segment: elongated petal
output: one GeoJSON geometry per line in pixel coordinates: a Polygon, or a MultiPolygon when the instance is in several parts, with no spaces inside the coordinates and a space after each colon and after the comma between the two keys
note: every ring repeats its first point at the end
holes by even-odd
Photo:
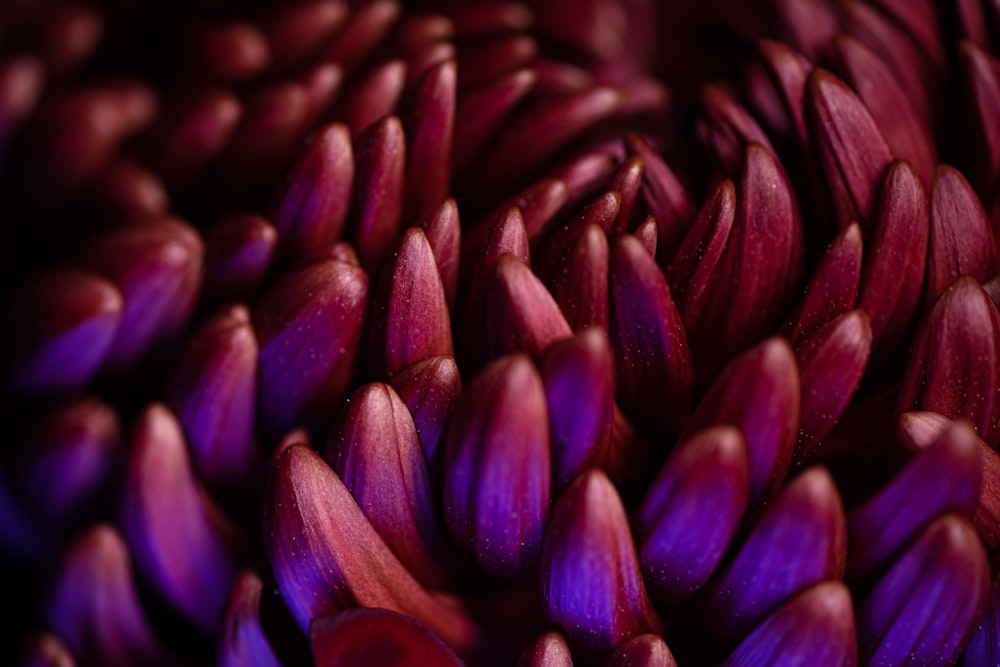
{"type": "Polygon", "coordinates": [[[16,660],[12,663],[14,667],[76,667],[76,661],[70,650],[59,636],[50,632],[42,634],[36,634],[24,640],[16,660]]]}
{"type": "Polygon", "coordinates": [[[592,658],[606,656],[621,643],[637,635],[659,631],[660,625],[646,593],[623,505],[614,487],[604,473],[592,469],[579,477],[561,496],[555,506],[546,538],[542,562],[542,589],[547,617],[564,632],[575,653],[592,658]]]}
{"type": "Polygon", "coordinates": [[[693,387],[693,369],[687,337],[664,276],[654,260],[634,237],[622,236],[616,244],[613,253],[611,279],[611,338],[615,352],[618,375],[618,397],[625,409],[637,419],[669,429],[678,429],[689,412],[693,387]]]}
{"type": "Polygon", "coordinates": [[[287,258],[296,258],[339,239],[342,233],[350,205],[354,171],[354,159],[349,131],[345,125],[329,124],[320,129],[309,138],[297,160],[289,171],[281,188],[276,195],[272,216],[278,232],[279,251],[287,258]]]}
{"type": "Polygon", "coordinates": [[[74,541],[66,551],[57,573],[51,582],[44,612],[45,620],[60,636],[81,664],[98,664],[116,667],[143,664],[165,667],[182,663],[174,660],[153,629],[142,605],[136,583],[133,579],[133,562],[127,545],[117,530],[107,524],[97,524],[74,541]]]}
{"type": "Polygon", "coordinates": [[[433,664],[443,667],[463,667],[464,663],[440,637],[414,618],[386,609],[359,608],[347,610],[334,615],[321,617],[311,621],[309,633],[315,665],[353,667],[364,667],[370,665],[383,665],[387,667],[416,667],[433,664]]]}
{"type": "Polygon", "coordinates": [[[628,667],[632,665],[644,665],[648,667],[677,667],[677,663],[662,637],[656,634],[648,633],[634,637],[623,643],[602,663],[602,667],[628,667]]]}
{"type": "MultiPolygon", "coordinates": [[[[377,275],[401,230],[406,161],[406,144],[401,122],[394,116],[387,116],[373,124],[357,139],[357,168],[355,196],[354,237],[362,264],[370,274],[377,275]]],[[[350,178],[346,183],[350,188],[350,178]]]]}
{"type": "Polygon", "coordinates": [[[416,225],[423,229],[433,254],[449,308],[455,304],[459,274],[459,268],[462,240],[462,233],[457,204],[454,199],[448,199],[441,206],[418,219],[416,225]]]}
{"type": "Polygon", "coordinates": [[[328,615],[351,606],[379,607],[411,616],[445,639],[462,656],[468,658],[484,645],[484,635],[469,619],[433,598],[396,559],[368,521],[336,473],[307,445],[292,442],[278,454],[268,477],[264,507],[264,545],[284,602],[303,632],[307,632],[312,619],[328,615]]]}
{"type": "Polygon", "coordinates": [[[124,307],[114,340],[103,366],[115,376],[134,369],[142,360],[159,353],[173,342],[187,324],[195,306],[202,273],[203,244],[199,236],[187,224],[172,218],[161,218],[113,232],[95,241],[82,251],[85,263],[115,283],[123,296],[124,307]]]}
{"type": "Polygon", "coordinates": [[[434,66],[423,75],[415,92],[414,99],[408,115],[403,117],[408,143],[408,168],[404,210],[407,220],[413,220],[438,206],[447,199],[451,175],[452,137],[455,118],[455,107],[456,65],[454,61],[445,61],[434,66]]]}
{"type": "Polygon", "coordinates": [[[473,165],[475,161],[486,147],[490,139],[502,128],[504,122],[520,102],[533,88],[538,76],[529,69],[519,69],[480,89],[460,97],[457,110],[454,145],[454,160],[456,172],[460,174],[473,165]]]}
{"type": "Polygon", "coordinates": [[[84,388],[97,372],[110,352],[122,319],[124,308],[123,295],[115,285],[93,272],[72,267],[54,267],[35,277],[12,296],[5,313],[10,342],[6,354],[13,387],[28,394],[57,394],[84,388]]]}
{"type": "Polygon", "coordinates": [[[573,667],[571,652],[565,638],[557,631],[548,631],[529,644],[522,653],[516,667],[573,667]]]}
{"type": "Polygon", "coordinates": [[[919,454],[888,484],[873,497],[851,512],[848,518],[848,537],[850,546],[847,573],[848,579],[855,580],[878,571],[885,566],[932,521],[946,512],[956,511],[970,516],[978,505],[982,480],[978,439],[968,426],[956,422],[940,435],[934,444],[919,454]]]}
{"type": "Polygon", "coordinates": [[[986,293],[974,279],[965,276],[948,288],[925,320],[910,351],[897,401],[897,413],[915,409],[930,410],[954,419],[962,417],[968,419],[984,441],[995,447],[1000,440],[1000,315],[986,293]]]}
{"type": "Polygon", "coordinates": [[[686,424],[681,440],[706,427],[728,423],[739,428],[746,443],[750,473],[750,491],[748,507],[753,508],[771,496],[780,485],[788,470],[797,433],[800,413],[800,382],[792,350],[782,338],[771,338],[735,359],[711,386],[686,424]]]}
{"type": "Polygon", "coordinates": [[[980,197],[985,201],[996,194],[1000,175],[1000,130],[993,121],[1000,108],[1000,62],[986,51],[970,42],[959,42],[959,55],[964,81],[964,88],[966,97],[963,127],[968,127],[965,136],[966,160],[972,163],[972,178],[980,197]]]}
{"type": "Polygon", "coordinates": [[[555,229],[551,235],[547,237],[536,253],[533,263],[533,268],[546,283],[553,283],[556,279],[556,274],[578,243],[580,237],[590,225],[595,225],[605,233],[610,234],[616,221],[620,214],[622,198],[620,193],[612,191],[604,191],[589,202],[565,224],[555,229]]]}
{"type": "Polygon", "coordinates": [[[329,420],[330,412],[344,397],[353,368],[365,311],[369,280],[360,268],[342,261],[324,260],[304,267],[288,275],[270,289],[256,306],[253,318],[260,351],[260,404],[262,424],[273,437],[282,434],[294,426],[329,420]]]}
{"type": "Polygon", "coordinates": [[[350,13],[347,4],[338,0],[316,0],[288,6],[271,7],[260,22],[270,48],[272,69],[282,70],[303,62],[316,54],[337,30],[344,24],[350,13]]]}
{"type": "Polygon", "coordinates": [[[449,356],[453,353],[450,318],[444,290],[432,250],[423,231],[417,227],[411,227],[397,242],[391,261],[385,268],[372,309],[371,352],[370,371],[375,374],[391,376],[410,365],[435,356],[449,356]]]}
{"type": "Polygon", "coordinates": [[[704,112],[699,118],[697,131],[702,141],[714,156],[724,174],[729,177],[736,177],[740,170],[746,145],[751,142],[761,145],[772,154],[777,155],[767,136],[748,112],[720,86],[706,85],[699,92],[699,100],[704,112]]]}
{"type": "Polygon", "coordinates": [[[235,580],[227,602],[224,623],[225,632],[219,641],[218,654],[218,667],[281,667],[281,663],[276,655],[262,626],[260,607],[263,582],[253,571],[245,570],[235,580]]]}
{"type": "Polygon", "coordinates": [[[462,381],[454,358],[445,356],[431,358],[410,366],[392,377],[391,384],[411,413],[431,475],[438,479],[443,463],[443,449],[446,427],[451,416],[455,402],[462,390],[462,381]]]}
{"type": "Polygon", "coordinates": [[[810,74],[808,88],[808,106],[810,119],[813,124],[817,144],[816,149],[821,161],[840,227],[857,220],[865,230],[871,229],[874,216],[875,193],[892,158],[891,152],[871,115],[859,98],[836,76],[822,69],[816,69],[810,74]]]}
{"type": "Polygon", "coordinates": [[[767,616],[801,591],[824,581],[840,579],[843,575],[847,553],[847,537],[846,520],[838,491],[829,473],[823,467],[814,467],[799,475],[786,485],[756,524],[726,567],[718,573],[701,593],[697,605],[704,619],[710,619],[712,632],[729,640],[744,637],[767,616]]]}
{"type": "Polygon", "coordinates": [[[852,223],[842,229],[828,247],[814,271],[809,284],[794,313],[783,328],[794,346],[805,337],[851,310],[857,301],[862,264],[862,237],[859,225],[852,223]]]}
{"type": "Polygon", "coordinates": [[[269,64],[271,54],[265,37],[258,28],[248,21],[235,19],[221,22],[200,22],[185,32],[185,61],[182,70],[183,74],[230,84],[236,84],[250,80],[265,70],[269,64]]]}
{"type": "Polygon", "coordinates": [[[949,514],[929,525],[882,579],[857,610],[859,653],[865,664],[895,665],[916,664],[953,664],[975,632],[989,605],[990,575],[986,555],[972,526],[965,519],[949,514]]]}
{"type": "Polygon", "coordinates": [[[749,476],[746,446],[738,429],[728,426],[720,426],[702,431],[678,446],[667,459],[636,512],[633,520],[642,568],[654,600],[666,604],[684,600],[704,585],[718,566],[743,518],[749,491],[749,476]]]}
{"type": "Polygon", "coordinates": [[[481,567],[488,572],[511,578],[518,578],[532,573],[538,563],[551,500],[551,449],[544,388],[541,379],[527,356],[510,355],[490,364],[475,377],[460,397],[449,428],[445,452],[444,502],[446,521],[452,536],[460,545],[473,553],[481,567]]]}
{"type": "Polygon", "coordinates": [[[193,463],[206,484],[220,495],[245,500],[253,500],[263,478],[264,459],[254,435],[257,394],[258,346],[250,321],[250,315],[245,306],[235,305],[221,311],[206,322],[192,335],[173,368],[167,383],[166,402],[178,417],[190,444],[193,463]]]}
{"type": "Polygon", "coordinates": [[[441,587],[449,581],[449,571],[455,568],[441,519],[435,511],[426,461],[413,420],[405,404],[390,386],[380,383],[370,383],[359,388],[351,397],[327,444],[325,455],[375,529],[404,566],[419,580],[431,587],[441,587]]]}
{"type": "Polygon", "coordinates": [[[965,650],[962,664],[967,666],[995,664],[1000,658],[1000,577],[994,579],[990,592],[990,601],[989,608],[976,633],[965,650]]]}
{"type": "Polygon", "coordinates": [[[809,588],[784,605],[755,629],[719,667],[767,667],[780,664],[784,667],[808,667],[814,665],[823,665],[831,667],[854,667],[858,664],[854,614],[850,593],[844,585],[838,582],[825,582],[809,588]]]}
{"type": "Polygon", "coordinates": [[[904,162],[896,161],[889,167],[879,196],[873,233],[865,246],[862,275],[858,305],[867,312],[871,323],[873,340],[878,349],[896,353],[896,348],[901,339],[909,333],[919,309],[924,282],[929,231],[929,211],[926,195],[915,172],[904,162]]]}
{"type": "Polygon", "coordinates": [[[394,0],[376,0],[352,11],[346,23],[327,44],[320,56],[323,61],[340,63],[348,73],[361,65],[381,42],[396,23],[402,11],[400,4],[394,0]]]}
{"type": "Polygon", "coordinates": [[[394,112],[403,93],[407,72],[406,63],[400,60],[389,60],[365,73],[358,83],[353,87],[340,112],[346,122],[351,129],[352,136],[357,137],[373,123],[394,112]]]}
{"type": "Polygon", "coordinates": [[[568,323],[575,332],[590,327],[597,327],[608,333],[609,327],[609,260],[610,250],[605,232],[598,225],[589,225],[580,235],[573,250],[564,256],[565,265],[562,270],[557,270],[554,277],[553,293],[560,309],[565,315],[568,323]]]}
{"type": "Polygon", "coordinates": [[[861,310],[853,310],[839,317],[801,341],[795,348],[802,392],[800,424],[795,458],[807,458],[822,450],[821,442],[833,429],[857,390],[866,370],[871,348],[871,331],[867,315],[861,310]]]}
{"type": "Polygon", "coordinates": [[[926,304],[931,307],[940,295],[960,277],[968,274],[981,283],[988,280],[995,275],[996,250],[993,232],[987,215],[974,191],[959,171],[947,166],[940,166],[936,171],[930,197],[930,212],[926,304]]]}
{"type": "Polygon", "coordinates": [[[155,403],[143,412],[131,435],[131,451],[122,506],[123,532],[133,553],[137,569],[145,583],[187,620],[205,632],[213,632],[221,626],[228,591],[241,566],[243,535],[212,502],[194,476],[179,423],[164,406],[155,403]]]}
{"type": "Polygon", "coordinates": [[[270,265],[277,242],[277,230],[263,217],[248,214],[229,217],[211,226],[205,235],[205,269],[203,298],[209,303],[221,303],[229,301],[244,301],[254,296],[270,265]]]}
{"type": "Polygon", "coordinates": [[[540,365],[541,375],[544,386],[552,440],[553,478],[557,488],[562,488],[586,469],[602,464],[606,458],[613,418],[614,398],[614,362],[611,348],[605,334],[595,329],[587,329],[573,338],[553,345],[545,354],[540,365]]]}
{"type": "Polygon", "coordinates": [[[658,237],[663,241],[662,257],[669,261],[684,237],[684,233],[695,216],[695,208],[676,176],[659,155],[642,139],[634,135],[627,135],[626,140],[629,151],[643,159],[643,198],[657,222],[659,232],[658,237]]]}

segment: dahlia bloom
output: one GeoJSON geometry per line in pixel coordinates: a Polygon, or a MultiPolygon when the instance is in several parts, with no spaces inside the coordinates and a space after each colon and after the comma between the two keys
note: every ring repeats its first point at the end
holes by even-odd
{"type": "Polygon", "coordinates": [[[0,355],[0,413],[7,437],[0,454],[1,662],[65,667],[354,665],[751,667],[1000,666],[1000,5],[994,0],[704,0],[698,3],[645,0],[213,0],[206,2],[13,0],[0,9],[0,355]]]}

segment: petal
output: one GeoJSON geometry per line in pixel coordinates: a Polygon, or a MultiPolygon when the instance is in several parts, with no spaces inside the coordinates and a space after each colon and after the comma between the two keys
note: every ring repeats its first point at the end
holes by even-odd
{"type": "Polygon", "coordinates": [[[671,259],[675,250],[680,244],[686,230],[695,216],[695,209],[674,173],[646,141],[634,135],[627,135],[626,140],[629,151],[643,159],[643,184],[642,193],[647,206],[657,222],[659,234],[664,246],[660,251],[665,259],[671,259]]]}
{"type": "Polygon", "coordinates": [[[550,630],[539,637],[527,646],[521,654],[516,667],[573,667],[572,657],[566,640],[560,633],[550,630]]]}
{"type": "MultiPolygon", "coordinates": [[[[362,264],[370,274],[377,275],[391,250],[393,243],[402,231],[403,193],[406,175],[406,147],[402,124],[396,116],[387,116],[372,124],[357,140],[357,181],[355,189],[354,239],[362,264]]],[[[350,188],[350,177],[346,181],[350,188]]]]}
{"type": "Polygon", "coordinates": [[[633,665],[643,665],[647,667],[677,667],[677,663],[662,637],[656,634],[648,633],[634,637],[618,646],[612,654],[602,663],[602,667],[629,667],[633,665]]]}
{"type": "Polygon", "coordinates": [[[461,174],[474,165],[492,137],[502,128],[504,123],[516,107],[533,88],[538,77],[531,69],[519,69],[488,85],[460,97],[457,110],[454,143],[454,161],[456,172],[461,174]]]}
{"type": "Polygon", "coordinates": [[[271,264],[278,237],[277,231],[265,218],[247,214],[226,218],[211,226],[205,234],[205,261],[204,298],[207,302],[215,304],[232,301],[248,300],[255,295],[271,264]]]}
{"type": "Polygon", "coordinates": [[[251,571],[245,570],[237,578],[230,593],[226,608],[224,624],[225,632],[219,639],[218,656],[218,667],[281,667],[281,663],[277,657],[263,628],[260,608],[263,583],[259,577],[251,571]]]}
{"type": "Polygon", "coordinates": [[[455,118],[455,104],[456,66],[454,61],[445,61],[430,68],[421,78],[417,86],[408,114],[403,117],[408,143],[408,165],[405,204],[406,220],[413,220],[437,207],[448,198],[451,175],[452,137],[455,118]]]}
{"type": "Polygon", "coordinates": [[[553,278],[553,293],[559,307],[573,331],[580,331],[588,327],[595,327],[607,332],[609,328],[609,261],[610,249],[605,231],[596,224],[590,224],[580,234],[573,248],[562,257],[563,267],[555,271],[553,278]]]}
{"type": "Polygon", "coordinates": [[[391,384],[411,413],[431,475],[436,479],[440,479],[440,471],[443,464],[443,449],[446,427],[451,417],[455,403],[462,390],[462,382],[458,367],[453,357],[446,356],[430,358],[406,368],[391,379],[391,384]]]}
{"type": "Polygon", "coordinates": [[[414,618],[386,609],[359,608],[347,610],[334,615],[321,617],[312,621],[309,633],[315,665],[346,667],[364,667],[370,665],[382,665],[386,667],[416,667],[433,664],[443,667],[463,667],[464,663],[440,637],[414,618]]]}

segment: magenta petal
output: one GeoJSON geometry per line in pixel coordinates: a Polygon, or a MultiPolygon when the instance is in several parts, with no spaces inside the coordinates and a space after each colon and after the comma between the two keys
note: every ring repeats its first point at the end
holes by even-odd
{"type": "Polygon", "coordinates": [[[257,290],[270,266],[278,238],[277,230],[264,218],[253,215],[237,215],[225,219],[211,226],[205,234],[205,257],[204,298],[206,302],[214,304],[230,301],[245,301],[256,295],[257,290]]]}
{"type": "Polygon", "coordinates": [[[143,412],[131,435],[131,450],[122,505],[123,532],[132,550],[137,569],[144,582],[175,610],[195,626],[207,633],[213,633],[221,626],[228,591],[242,564],[244,535],[212,502],[193,474],[181,426],[163,405],[154,404],[143,412]]]}
{"type": "Polygon", "coordinates": [[[281,667],[281,663],[277,657],[264,630],[260,613],[261,596],[263,589],[263,583],[257,575],[248,570],[241,573],[234,582],[226,607],[224,627],[225,631],[219,642],[217,667],[281,667]]]}
{"type": "Polygon", "coordinates": [[[745,636],[767,616],[801,591],[824,581],[839,580],[843,575],[847,553],[847,527],[840,496],[832,478],[823,467],[814,467],[793,478],[776,497],[727,564],[699,594],[697,605],[699,612],[715,634],[731,640],[745,636]]]}
{"type": "Polygon", "coordinates": [[[602,663],[600,667],[628,667],[642,665],[646,667],[677,667],[677,663],[662,637],[656,634],[648,633],[634,637],[618,646],[612,654],[602,663]]]}
{"type": "Polygon", "coordinates": [[[657,222],[659,234],[663,247],[660,252],[668,262],[672,257],[674,251],[680,244],[686,230],[695,216],[695,209],[679,181],[672,171],[663,160],[644,140],[634,135],[628,135],[626,141],[629,151],[643,159],[643,198],[657,222]]]}
{"type": "Polygon", "coordinates": [[[344,24],[350,13],[348,5],[340,0],[314,0],[287,6],[277,6],[269,9],[261,21],[262,26],[270,48],[272,69],[283,70],[306,61],[315,55],[331,37],[344,24]]]}
{"type": "Polygon", "coordinates": [[[206,321],[196,330],[182,350],[167,381],[165,401],[177,415],[189,441],[194,464],[205,484],[224,497],[251,500],[255,498],[263,478],[264,459],[254,435],[257,394],[258,346],[246,307],[235,305],[222,310],[206,321]]]}
{"type": "Polygon", "coordinates": [[[637,635],[660,631],[660,624],[647,595],[624,508],[616,490],[605,474],[593,468],[582,475],[564,492],[555,505],[546,538],[542,562],[542,588],[547,618],[564,632],[570,644],[581,657],[598,658],[606,656],[621,643],[637,635]]]}
{"type": "Polygon", "coordinates": [[[143,608],[132,572],[133,563],[128,547],[120,534],[108,524],[97,524],[81,535],[66,550],[57,574],[52,578],[44,613],[46,623],[59,634],[81,665],[98,664],[110,667],[127,667],[138,664],[167,667],[183,664],[173,658],[154,631],[143,608]]]}
{"type": "Polygon", "coordinates": [[[12,663],[13,667],[76,667],[76,660],[70,650],[59,636],[50,632],[46,632],[42,634],[34,634],[24,640],[16,660],[12,663]]]}
{"type": "Polygon", "coordinates": [[[456,120],[454,144],[454,162],[456,171],[460,173],[473,166],[493,136],[502,128],[504,123],[515,108],[534,86],[538,76],[529,69],[520,69],[505,76],[490,85],[461,96],[458,105],[456,120]]]}
{"type": "Polygon", "coordinates": [[[707,582],[728,549],[743,518],[749,492],[749,475],[746,446],[739,431],[728,425],[702,431],[679,445],[666,460],[634,515],[633,520],[642,568],[654,600],[664,604],[674,603],[690,596],[707,582]]]}
{"type": "Polygon", "coordinates": [[[854,613],[850,593],[844,585],[838,582],[825,582],[808,589],[786,603],[756,628],[719,667],[811,667],[818,664],[827,667],[856,667],[858,663],[854,613]]]}
{"type": "Polygon", "coordinates": [[[434,66],[425,73],[417,86],[409,112],[403,119],[408,143],[408,168],[404,210],[407,220],[411,221],[437,207],[448,198],[451,175],[452,137],[455,118],[455,105],[456,65],[454,61],[445,61],[434,66]]]}
{"type": "Polygon", "coordinates": [[[445,430],[452,413],[454,404],[462,390],[462,383],[457,364],[452,356],[430,358],[406,368],[391,379],[392,386],[409,409],[418,433],[428,467],[433,477],[438,477],[442,463],[445,430]]]}
{"type": "Polygon", "coordinates": [[[253,316],[260,352],[260,417],[265,428],[272,436],[278,437],[294,426],[328,421],[332,416],[330,412],[344,398],[352,372],[364,317],[368,292],[368,279],[360,267],[338,260],[323,260],[306,266],[287,275],[269,290],[258,303],[253,316]]]}
{"type": "MultiPolygon", "coordinates": [[[[357,166],[355,195],[354,236],[361,263],[371,275],[377,275],[388,255],[396,238],[400,235],[403,209],[403,193],[405,184],[406,148],[402,125],[396,116],[386,116],[369,127],[357,140],[357,166]]],[[[350,188],[350,177],[346,184],[350,188]]]]}
{"type": "Polygon", "coordinates": [[[772,80],[789,116],[796,137],[805,148],[808,144],[809,130],[807,126],[805,101],[809,75],[812,69],[812,62],[799,52],[780,42],[765,39],[758,42],[758,47],[763,60],[763,64],[772,80]]]}
{"type": "Polygon", "coordinates": [[[618,397],[625,409],[637,419],[671,430],[679,429],[690,408],[693,386],[693,368],[686,335],[665,278],[654,260],[634,237],[626,235],[619,238],[613,252],[611,278],[611,338],[615,352],[618,375],[618,397]]]}
{"type": "Polygon", "coordinates": [[[457,290],[462,239],[462,232],[457,205],[454,199],[448,199],[440,206],[417,220],[416,225],[424,230],[431,248],[445,294],[446,301],[449,307],[454,306],[457,290]]]}
{"type": "Polygon", "coordinates": [[[342,611],[334,615],[313,619],[309,632],[314,664],[344,667],[365,667],[377,665],[388,667],[421,667],[427,665],[446,667],[464,667],[463,663],[449,646],[435,633],[414,618],[387,609],[361,608],[342,611]]]}
{"type": "Polygon", "coordinates": [[[680,441],[697,431],[714,425],[729,424],[739,427],[746,443],[750,472],[750,492],[748,507],[753,509],[777,490],[788,471],[798,429],[800,410],[800,382],[792,350],[784,339],[771,338],[733,360],[708,390],[686,424],[680,441]]]}
{"type": "Polygon", "coordinates": [[[1000,129],[994,121],[1000,109],[1000,63],[995,56],[969,42],[959,42],[959,49],[966,99],[962,127],[968,127],[966,138],[966,160],[972,164],[972,179],[981,198],[986,201],[1000,193],[1000,141],[1000,129]]]}
{"type": "Polygon", "coordinates": [[[559,633],[555,631],[548,631],[529,644],[522,652],[516,667],[573,667],[573,662],[570,650],[565,638],[559,633]]]}
{"type": "Polygon", "coordinates": [[[873,497],[848,515],[849,556],[847,574],[849,579],[856,580],[878,571],[889,563],[929,523],[946,512],[956,511],[971,515],[978,505],[982,480],[978,439],[968,426],[957,422],[942,433],[933,445],[921,452],[873,497]]]}
{"type": "Polygon", "coordinates": [[[426,585],[438,588],[450,582],[454,561],[441,519],[435,511],[426,461],[413,420],[405,404],[390,386],[380,383],[370,383],[359,388],[350,398],[341,417],[339,426],[332,432],[324,454],[372,525],[407,570],[426,585]]]}
{"type": "Polygon", "coordinates": [[[930,197],[930,230],[927,265],[927,291],[924,302],[931,307],[942,293],[959,278],[966,275],[971,276],[979,282],[985,282],[995,275],[996,249],[993,231],[988,217],[980,200],[960,172],[953,168],[943,165],[938,168],[935,174],[930,197]]]}
{"type": "Polygon", "coordinates": [[[329,40],[320,56],[321,61],[339,63],[349,73],[362,64],[380,44],[390,30],[397,22],[402,11],[400,4],[394,0],[375,0],[352,11],[340,30],[329,40]]]}
{"type": "Polygon", "coordinates": [[[445,453],[444,500],[446,522],[453,537],[462,546],[473,553],[481,567],[488,572],[510,578],[519,578],[531,574],[537,566],[550,507],[552,478],[549,424],[542,381],[529,358],[519,354],[504,357],[488,366],[475,376],[458,400],[448,432],[445,453]]]}
{"type": "Polygon", "coordinates": [[[90,271],[68,267],[54,267],[32,278],[11,297],[5,319],[10,341],[6,356],[13,386],[26,394],[57,394],[84,388],[101,367],[117,336],[124,310],[123,295],[113,283],[90,271]]]}
{"type": "Polygon", "coordinates": [[[1000,577],[996,577],[990,591],[990,601],[989,608],[975,635],[969,643],[965,650],[962,664],[967,666],[996,664],[1000,659],[1000,577]]]}
{"type": "Polygon", "coordinates": [[[967,418],[984,441],[995,448],[1000,441],[1000,313],[980,285],[971,277],[963,277],[954,283],[940,298],[923,323],[910,351],[897,400],[897,413],[918,409],[937,412],[952,419],[967,418]]]}
{"type": "Polygon", "coordinates": [[[594,327],[609,332],[609,261],[610,249],[605,231],[595,224],[590,224],[583,230],[572,249],[563,258],[564,265],[562,269],[557,269],[553,278],[553,292],[560,309],[565,315],[568,323],[574,331],[580,331],[588,327],[594,327]]]}
{"type": "Polygon", "coordinates": [[[838,222],[841,227],[857,220],[865,230],[871,229],[874,216],[875,193],[892,159],[892,155],[871,115],[862,102],[844,82],[828,71],[817,69],[810,74],[808,91],[810,116],[818,152],[836,212],[838,222]]]}
{"type": "Polygon", "coordinates": [[[410,365],[435,356],[451,356],[453,352],[450,316],[443,287],[432,249],[423,231],[416,226],[406,231],[397,242],[390,261],[386,266],[372,308],[370,343],[371,358],[370,371],[377,376],[386,375],[390,377],[410,365]]]}
{"type": "Polygon", "coordinates": [[[740,170],[746,144],[753,142],[759,144],[773,155],[777,154],[767,136],[749,113],[720,86],[706,85],[700,90],[699,97],[703,112],[698,122],[697,131],[702,141],[713,155],[724,175],[735,178],[740,170]]]}
{"type": "Polygon", "coordinates": [[[857,610],[859,652],[865,664],[890,666],[914,664],[953,664],[975,633],[989,605],[990,575],[986,554],[972,526],[962,518],[949,514],[929,525],[882,579],[857,610]]]}
{"type": "Polygon", "coordinates": [[[553,479],[557,489],[562,489],[574,478],[588,468],[602,465],[606,459],[612,425],[614,404],[614,362],[611,347],[605,334],[595,329],[587,329],[573,338],[553,345],[545,354],[541,362],[541,375],[545,390],[552,439],[553,479]]]}
{"type": "Polygon", "coordinates": [[[352,89],[344,104],[341,114],[351,129],[352,136],[357,137],[373,123],[394,112],[403,93],[407,70],[406,64],[399,60],[391,60],[369,70],[352,89]]]}

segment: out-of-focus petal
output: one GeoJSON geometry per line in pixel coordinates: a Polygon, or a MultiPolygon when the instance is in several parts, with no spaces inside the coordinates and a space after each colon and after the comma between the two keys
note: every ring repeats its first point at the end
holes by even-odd
{"type": "Polygon", "coordinates": [[[464,663],[438,635],[414,618],[387,609],[369,608],[348,609],[333,615],[316,618],[311,622],[309,631],[314,663],[322,667],[365,667],[377,665],[388,667],[420,667],[426,665],[445,667],[463,667],[464,663]]]}
{"type": "Polygon", "coordinates": [[[255,573],[246,569],[235,580],[226,605],[225,620],[222,626],[225,630],[219,639],[217,667],[281,667],[281,663],[275,653],[262,624],[260,606],[263,583],[255,573]]]}

